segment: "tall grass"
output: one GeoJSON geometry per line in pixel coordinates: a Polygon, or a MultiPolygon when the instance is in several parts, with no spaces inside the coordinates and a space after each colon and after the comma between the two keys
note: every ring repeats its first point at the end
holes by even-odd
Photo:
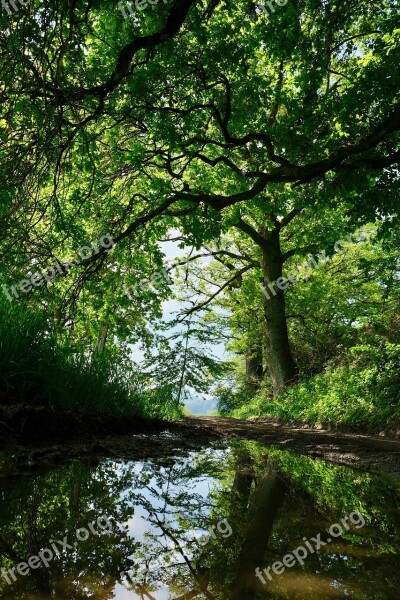
{"type": "Polygon", "coordinates": [[[72,410],[156,418],[178,416],[177,409],[168,402],[146,389],[141,377],[125,359],[107,352],[90,356],[82,350],[75,349],[64,340],[60,340],[50,328],[45,313],[39,314],[18,305],[1,305],[0,320],[0,405],[23,404],[46,406],[57,406],[72,410]]]}
{"type": "Polygon", "coordinates": [[[261,391],[251,399],[240,402],[229,411],[225,411],[232,416],[240,418],[253,417],[278,417],[284,420],[297,420],[317,422],[327,422],[362,427],[373,430],[383,428],[394,430],[400,428],[400,345],[385,343],[378,348],[373,346],[357,346],[350,349],[347,357],[339,364],[328,365],[324,372],[304,380],[288,389],[275,399],[269,398],[261,391]]]}

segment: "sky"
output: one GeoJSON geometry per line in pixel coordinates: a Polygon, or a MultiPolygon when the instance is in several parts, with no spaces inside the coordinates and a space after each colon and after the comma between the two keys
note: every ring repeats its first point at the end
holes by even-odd
{"type": "MultiPolygon", "coordinates": [[[[207,415],[217,410],[217,400],[212,396],[207,394],[201,397],[192,391],[189,398],[186,400],[185,405],[191,413],[197,415],[202,414],[207,415]]],[[[178,242],[175,241],[159,242],[160,248],[165,257],[165,264],[169,266],[175,263],[179,260],[187,257],[190,252],[191,248],[187,247],[182,249],[178,247],[178,242]]],[[[168,321],[184,307],[184,303],[173,299],[162,302],[163,320],[168,321]]],[[[224,344],[204,345],[209,349],[213,356],[221,359],[226,358],[224,344]]],[[[143,353],[138,344],[132,347],[132,354],[135,361],[140,362],[143,358],[143,353]]],[[[179,232],[171,229],[168,234],[169,239],[179,236],[179,232]]],[[[174,274],[173,272],[168,275],[173,279],[174,274]]],[[[205,258],[200,260],[206,261],[209,259],[205,258]]]]}

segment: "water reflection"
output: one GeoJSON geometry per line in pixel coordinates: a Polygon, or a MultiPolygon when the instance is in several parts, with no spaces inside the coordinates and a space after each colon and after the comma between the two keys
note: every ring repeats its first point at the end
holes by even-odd
{"type": "Polygon", "coordinates": [[[399,491],[386,479],[289,453],[263,447],[253,442],[236,442],[223,449],[208,449],[158,463],[105,460],[95,467],[76,463],[42,474],[2,478],[0,497],[0,569],[4,569],[0,584],[0,597],[5,599],[44,600],[50,599],[187,600],[194,598],[249,600],[255,598],[296,599],[304,600],[342,598],[392,600],[399,597],[400,582],[399,565],[399,491]],[[297,564],[263,584],[255,575],[256,567],[267,568],[304,542],[324,531],[357,509],[365,517],[366,525],[361,528],[352,527],[341,536],[307,557],[303,565],[297,564]],[[12,569],[49,548],[57,541],[68,540],[68,546],[44,566],[15,570],[9,586],[6,580],[12,569]],[[100,528],[96,525],[100,515],[106,515],[113,526],[100,528]],[[88,538],[81,532],[78,540],[76,531],[91,528],[88,538]]]}

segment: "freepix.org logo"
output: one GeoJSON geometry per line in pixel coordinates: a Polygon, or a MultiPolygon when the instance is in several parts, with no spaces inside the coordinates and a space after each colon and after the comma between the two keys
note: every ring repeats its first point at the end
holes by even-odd
{"type": "Polygon", "coordinates": [[[130,18],[134,16],[135,12],[145,10],[149,5],[153,5],[157,4],[162,1],[165,5],[169,0],[137,0],[130,2],[125,2],[119,1],[118,6],[122,14],[125,19],[129,18],[127,12],[128,10],[130,18]]]}
{"type": "Polygon", "coordinates": [[[14,12],[17,12],[21,6],[24,7],[25,7],[30,4],[31,0],[18,0],[18,3],[15,0],[1,0],[1,5],[3,10],[4,9],[10,17],[14,12]],[[20,7],[18,4],[19,3],[20,7]]]}
{"type": "Polygon", "coordinates": [[[264,13],[268,15],[275,12],[276,10],[276,6],[281,7],[287,5],[288,1],[289,0],[265,0],[265,2],[261,2],[259,3],[259,7],[264,13]]]}
{"type": "Polygon", "coordinates": [[[45,567],[48,568],[52,560],[56,557],[70,550],[76,550],[78,546],[79,542],[86,542],[92,534],[98,536],[104,532],[111,533],[112,529],[112,524],[109,518],[105,514],[98,517],[96,522],[89,523],[86,527],[77,529],[75,533],[76,541],[71,544],[68,541],[68,535],[61,540],[49,540],[49,547],[40,549],[37,555],[30,556],[26,562],[21,562],[7,571],[3,568],[0,575],[7,584],[12,585],[17,579],[16,571],[21,576],[26,576],[33,570],[45,567]]]}
{"type": "Polygon", "coordinates": [[[357,530],[365,526],[365,520],[362,514],[358,511],[354,511],[348,516],[341,519],[341,524],[336,523],[330,526],[328,530],[329,537],[325,541],[321,539],[321,533],[309,540],[303,538],[304,544],[298,547],[290,553],[285,555],[281,561],[277,561],[261,571],[258,566],[255,570],[255,575],[261,581],[263,585],[267,584],[265,577],[271,582],[273,577],[270,572],[271,570],[276,575],[282,574],[286,568],[291,568],[297,564],[304,565],[304,561],[309,554],[313,554],[333,541],[333,539],[340,537],[344,532],[349,530],[352,524],[357,530]]]}
{"type": "MultiPolygon", "coordinates": [[[[45,269],[39,270],[23,279],[17,284],[10,287],[5,284],[0,285],[3,291],[9,301],[19,298],[19,293],[28,294],[34,287],[38,287],[53,280],[59,274],[61,274],[80,263],[78,262],[70,262],[62,263],[53,258],[53,267],[49,267],[45,269]]],[[[89,246],[81,247],[78,253],[80,261],[84,261],[101,252],[101,248],[107,253],[114,247],[114,242],[110,234],[106,234],[89,246]]]]}

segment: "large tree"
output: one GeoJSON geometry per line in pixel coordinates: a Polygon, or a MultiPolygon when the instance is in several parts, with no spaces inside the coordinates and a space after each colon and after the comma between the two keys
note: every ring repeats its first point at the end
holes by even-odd
{"type": "MultiPolygon", "coordinates": [[[[155,240],[172,227],[178,227],[187,243],[199,246],[232,227],[243,230],[261,249],[264,283],[280,279],[286,257],[280,239],[282,230],[307,209],[317,210],[343,200],[354,223],[376,210],[393,216],[398,194],[400,107],[398,102],[399,76],[393,67],[399,60],[398,2],[394,0],[375,2],[342,0],[293,2],[267,15],[253,2],[243,0],[233,4],[212,1],[205,5],[193,0],[177,0],[172,6],[158,5],[127,20],[115,6],[104,10],[98,2],[66,2],[46,9],[34,1],[16,17],[3,14],[2,55],[5,81],[0,96],[7,102],[1,116],[5,230],[12,241],[18,240],[24,248],[43,247],[42,239],[52,231],[65,231],[65,216],[70,236],[84,222],[92,232],[99,223],[112,234],[122,252],[145,226],[155,240]]],[[[284,293],[279,293],[264,304],[269,373],[277,391],[294,380],[296,373],[287,331],[284,293]]]]}

